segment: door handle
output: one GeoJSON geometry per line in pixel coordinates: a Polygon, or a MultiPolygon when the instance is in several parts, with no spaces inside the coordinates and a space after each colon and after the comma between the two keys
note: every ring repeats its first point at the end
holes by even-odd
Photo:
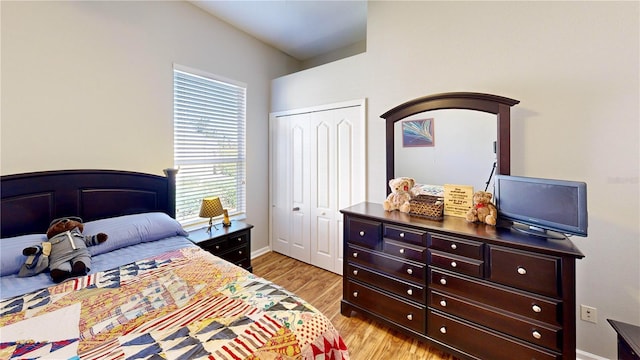
{"type": "Polygon", "coordinates": [[[295,207],[291,210],[295,211],[299,211],[300,209],[300,207],[295,207]]]}

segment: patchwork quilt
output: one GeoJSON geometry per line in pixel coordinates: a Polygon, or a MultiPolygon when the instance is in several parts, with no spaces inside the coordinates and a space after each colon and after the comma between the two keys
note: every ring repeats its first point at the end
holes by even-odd
{"type": "Polygon", "coordinates": [[[281,287],[230,264],[198,248],[188,247],[106,271],[73,279],[51,287],[1,301],[0,306],[0,359],[234,359],[349,359],[348,351],[341,337],[327,318],[309,304],[281,287]]]}

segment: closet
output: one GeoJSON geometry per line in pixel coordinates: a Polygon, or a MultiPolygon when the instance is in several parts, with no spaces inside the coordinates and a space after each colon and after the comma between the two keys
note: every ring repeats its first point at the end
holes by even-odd
{"type": "Polygon", "coordinates": [[[335,273],[342,274],[343,264],[342,242],[343,222],[339,210],[365,200],[366,181],[365,164],[365,100],[359,100],[270,114],[270,242],[272,250],[335,273]]]}

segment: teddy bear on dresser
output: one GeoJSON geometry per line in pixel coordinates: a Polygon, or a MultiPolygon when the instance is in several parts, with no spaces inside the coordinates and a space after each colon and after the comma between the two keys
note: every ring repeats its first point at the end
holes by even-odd
{"type": "Polygon", "coordinates": [[[383,203],[383,208],[387,211],[398,210],[407,214],[410,210],[410,201],[412,198],[411,189],[415,186],[415,181],[413,178],[403,177],[392,179],[389,182],[391,192],[383,203]]]}
{"type": "Polygon", "coordinates": [[[497,210],[495,206],[491,201],[492,197],[491,193],[483,191],[476,191],[473,196],[473,205],[468,211],[466,215],[466,220],[470,222],[479,222],[484,223],[490,225],[496,225],[497,217],[497,210]]]}
{"type": "Polygon", "coordinates": [[[91,255],[86,247],[97,245],[106,241],[108,237],[108,234],[100,233],[90,236],[83,235],[84,226],[81,219],[77,217],[66,217],[53,220],[50,224],[47,233],[48,242],[43,243],[41,246],[31,246],[23,250],[23,255],[28,256],[33,256],[43,252],[46,257],[48,252],[48,265],[51,277],[54,282],[59,283],[68,278],[74,276],[83,276],[87,274],[91,266],[91,255]]]}

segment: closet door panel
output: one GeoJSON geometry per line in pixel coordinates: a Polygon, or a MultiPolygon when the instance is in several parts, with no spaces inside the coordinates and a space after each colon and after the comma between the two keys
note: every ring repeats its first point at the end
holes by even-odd
{"type": "Polygon", "coordinates": [[[289,138],[290,132],[290,121],[289,117],[275,117],[271,119],[271,142],[270,146],[271,154],[271,162],[270,166],[271,170],[270,185],[272,202],[271,215],[271,242],[272,250],[288,256],[290,256],[290,224],[291,220],[290,195],[290,168],[289,163],[290,155],[290,142],[285,140],[289,138]]]}
{"type": "Polygon", "coordinates": [[[334,235],[335,222],[333,209],[335,208],[335,178],[336,174],[335,165],[335,141],[334,120],[332,116],[332,110],[318,112],[313,114],[311,120],[313,131],[313,137],[311,153],[312,160],[311,165],[312,211],[311,264],[330,271],[334,271],[336,252],[337,248],[334,235]]]}
{"type": "Polygon", "coordinates": [[[292,197],[291,206],[291,239],[290,256],[308,263],[310,263],[310,174],[309,131],[310,127],[308,114],[302,114],[291,117],[291,133],[290,137],[291,145],[290,158],[291,156],[291,185],[292,197]]]}
{"type": "Polygon", "coordinates": [[[353,173],[355,169],[354,162],[354,152],[353,125],[349,118],[343,118],[336,124],[337,144],[337,185],[336,190],[338,210],[353,205],[353,198],[351,188],[353,184],[353,173]]]}
{"type": "Polygon", "coordinates": [[[337,249],[334,253],[334,271],[342,276],[343,268],[344,250],[341,245],[343,236],[343,223],[341,214],[339,210],[348,207],[365,200],[365,170],[364,137],[363,106],[349,107],[337,110],[335,114],[335,140],[336,162],[335,169],[336,173],[335,198],[336,205],[333,210],[333,215],[335,220],[336,241],[335,245],[337,249]]]}

